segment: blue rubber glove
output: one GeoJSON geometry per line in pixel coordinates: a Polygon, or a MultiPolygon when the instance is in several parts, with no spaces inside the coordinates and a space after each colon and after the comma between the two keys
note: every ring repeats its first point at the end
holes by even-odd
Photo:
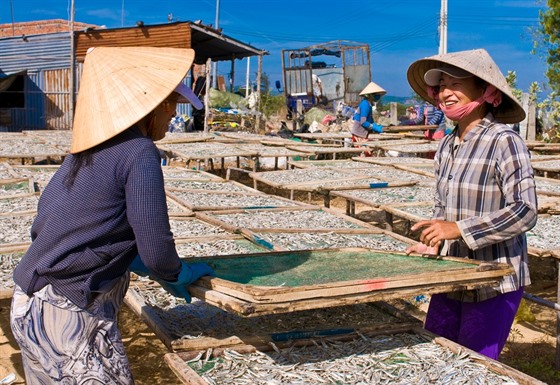
{"type": "Polygon", "coordinates": [[[161,286],[169,293],[176,297],[185,299],[187,303],[191,303],[191,297],[187,289],[189,285],[196,281],[201,277],[206,275],[215,276],[213,269],[207,263],[198,263],[188,264],[181,260],[182,269],[177,279],[177,281],[173,282],[162,280],[158,280],[161,286]]]}
{"type": "Polygon", "coordinates": [[[383,131],[383,126],[379,125],[375,123],[371,123],[370,126],[370,130],[371,128],[372,132],[378,133],[382,133],[383,131]]]}
{"type": "Polygon", "coordinates": [[[140,257],[140,255],[137,255],[132,262],[129,267],[130,271],[133,272],[138,275],[144,277],[149,276],[150,272],[146,266],[145,266],[140,257]]]}

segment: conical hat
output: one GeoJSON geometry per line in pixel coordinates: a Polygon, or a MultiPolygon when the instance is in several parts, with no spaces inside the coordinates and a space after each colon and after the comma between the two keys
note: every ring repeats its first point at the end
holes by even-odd
{"type": "Polygon", "coordinates": [[[385,90],[374,82],[370,82],[359,94],[360,95],[375,94],[379,94],[383,95],[386,94],[386,90],[385,90]]]}
{"type": "Polygon", "coordinates": [[[145,47],[97,47],[89,50],[85,58],[76,105],[70,153],[81,152],[102,143],[127,129],[139,121],[168,97],[185,77],[194,60],[195,52],[191,49],[145,47]]]}
{"type": "Polygon", "coordinates": [[[456,67],[477,77],[494,86],[502,92],[502,103],[494,109],[494,115],[496,119],[504,123],[514,123],[522,121],[526,115],[520,103],[513,94],[505,78],[496,64],[485,49],[475,49],[475,50],[463,51],[432,56],[415,61],[409,67],[407,73],[408,82],[415,92],[425,100],[435,105],[435,100],[428,95],[425,77],[426,72],[431,69],[442,68],[449,72],[450,66],[456,67]]]}

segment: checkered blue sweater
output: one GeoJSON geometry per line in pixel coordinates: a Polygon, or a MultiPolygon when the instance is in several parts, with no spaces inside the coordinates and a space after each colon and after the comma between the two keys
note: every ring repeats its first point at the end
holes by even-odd
{"type": "Polygon", "coordinates": [[[132,259],[139,253],[156,278],[174,281],[181,269],[169,223],[159,152],[150,138],[145,137],[134,127],[95,147],[91,164],[81,167],[71,188],[64,182],[75,156],[69,155],[46,187],[39,200],[37,216],[31,228],[32,244],[14,271],[14,281],[29,295],[50,283],[60,293],[82,308],[86,307],[96,292],[102,292],[111,286],[112,282],[125,274],[132,259]]]}

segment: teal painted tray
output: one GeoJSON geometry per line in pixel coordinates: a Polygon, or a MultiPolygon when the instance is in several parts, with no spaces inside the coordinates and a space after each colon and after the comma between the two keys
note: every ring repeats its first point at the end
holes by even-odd
{"type": "Polygon", "coordinates": [[[484,263],[462,258],[425,256],[358,248],[340,248],[335,249],[309,250],[197,258],[196,262],[207,261],[213,268],[217,277],[204,277],[191,287],[193,295],[227,309],[241,310],[249,304],[269,304],[281,309],[295,309],[294,301],[316,301],[308,306],[321,305],[321,301],[338,303],[332,299],[344,299],[353,303],[377,300],[385,294],[393,295],[416,293],[450,291],[495,284],[503,277],[512,273],[512,268],[505,264],[484,263]]]}

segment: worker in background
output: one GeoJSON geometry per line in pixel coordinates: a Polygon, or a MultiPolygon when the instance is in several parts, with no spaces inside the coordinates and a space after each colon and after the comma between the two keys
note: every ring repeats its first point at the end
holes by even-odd
{"type": "Polygon", "coordinates": [[[98,47],[89,50],[85,58],[75,114],[70,152],[41,195],[36,218],[31,229],[32,243],[14,271],[15,286],[11,308],[11,328],[21,351],[27,384],[134,384],[117,324],[117,317],[129,285],[130,271],[153,278],[168,292],[189,302],[191,298],[187,287],[202,276],[214,274],[212,269],[205,263],[187,264],[179,258],[170,228],[159,151],[153,142],[163,138],[178,101],[184,97],[195,106],[201,107],[200,102],[189,88],[181,84],[192,64],[195,56],[193,49],[142,47],[98,47]]]}
{"type": "MultiPolygon", "coordinates": [[[[362,98],[354,115],[351,124],[352,143],[353,141],[357,147],[361,147],[361,143],[367,142],[370,134],[383,132],[383,126],[375,123],[373,115],[377,103],[380,99],[382,95],[386,94],[386,91],[374,82],[370,82],[359,94],[362,98]]],[[[364,149],[364,156],[371,156],[371,152],[363,145],[364,149]]]]}
{"type": "Polygon", "coordinates": [[[440,141],[434,160],[436,189],[433,219],[418,222],[411,227],[412,231],[420,230],[419,243],[408,248],[405,252],[470,258],[482,262],[497,262],[511,265],[513,273],[505,277],[497,285],[473,289],[432,295],[425,322],[426,329],[493,359],[497,359],[505,344],[523,295],[524,287],[530,284],[526,233],[535,226],[538,214],[535,182],[528,149],[523,139],[507,125],[524,120],[526,113],[511,91],[503,75],[486,50],[479,49],[438,55],[418,60],[411,64],[407,73],[409,83],[417,94],[442,110],[447,118],[457,123],[453,131],[440,141]]]}
{"type": "Polygon", "coordinates": [[[435,125],[438,127],[434,130],[425,130],[424,135],[427,139],[432,140],[438,140],[442,138],[446,135],[447,131],[445,116],[443,112],[439,107],[427,103],[424,107],[425,125],[435,125]]]}
{"type": "Polygon", "coordinates": [[[317,76],[314,72],[312,75],[312,85],[315,105],[317,105],[323,102],[323,93],[322,82],[318,75],[317,76]]]}

